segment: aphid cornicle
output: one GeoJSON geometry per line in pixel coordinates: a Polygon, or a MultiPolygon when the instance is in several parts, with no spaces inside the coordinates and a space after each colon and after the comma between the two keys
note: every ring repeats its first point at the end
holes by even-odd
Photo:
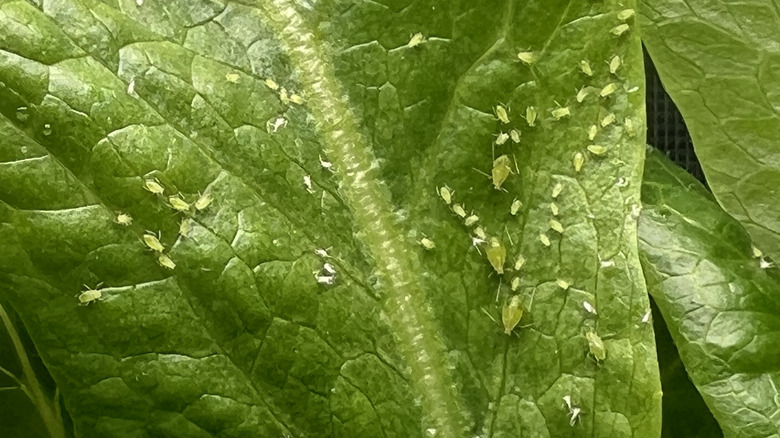
{"type": "Polygon", "coordinates": [[[179,194],[175,196],[171,196],[167,199],[170,205],[174,210],[181,212],[187,212],[190,208],[190,204],[183,200],[179,194]]]}
{"type": "Polygon", "coordinates": [[[152,193],[156,195],[160,195],[164,193],[164,187],[155,179],[148,179],[144,181],[144,185],[145,189],[152,193]]]}
{"type": "Polygon", "coordinates": [[[514,295],[503,305],[502,312],[502,320],[505,334],[510,335],[522,318],[525,309],[521,295],[514,295]]]}
{"type": "Polygon", "coordinates": [[[427,250],[431,250],[435,248],[436,246],[435,242],[430,239],[426,237],[423,237],[420,241],[420,243],[426,251],[427,250]]]}
{"type": "Polygon", "coordinates": [[[506,249],[496,237],[491,237],[488,245],[486,249],[486,252],[488,260],[494,269],[498,274],[503,274],[504,270],[503,267],[505,263],[506,257],[506,249]]]}
{"type": "Polygon", "coordinates": [[[537,112],[535,108],[536,107],[530,106],[526,108],[526,120],[529,126],[531,127],[535,126],[535,122],[537,117],[537,112]]]}
{"type": "Polygon", "coordinates": [[[494,110],[495,114],[499,121],[500,121],[504,124],[509,124],[510,120],[508,116],[508,112],[506,108],[502,105],[499,104],[494,107],[494,110]]]}
{"type": "Polygon", "coordinates": [[[539,55],[537,52],[527,51],[522,51],[517,54],[518,59],[527,65],[531,65],[535,63],[538,59],[539,55]]]}
{"type": "Polygon", "coordinates": [[[79,305],[86,306],[101,299],[102,297],[102,292],[100,288],[100,283],[93,289],[85,285],[86,290],[82,292],[77,295],[79,301],[79,305]]]}
{"type": "Polygon", "coordinates": [[[503,184],[511,173],[511,161],[507,155],[502,155],[493,161],[492,178],[494,187],[496,190],[500,190],[503,184]]]}
{"type": "Polygon", "coordinates": [[[146,246],[154,251],[162,253],[164,251],[164,247],[159,240],[158,236],[150,232],[146,232],[143,236],[143,240],[146,246]]]}
{"type": "Polygon", "coordinates": [[[589,352],[593,357],[597,363],[606,360],[606,349],[605,345],[600,337],[593,331],[589,331],[585,333],[588,344],[589,352]]]}

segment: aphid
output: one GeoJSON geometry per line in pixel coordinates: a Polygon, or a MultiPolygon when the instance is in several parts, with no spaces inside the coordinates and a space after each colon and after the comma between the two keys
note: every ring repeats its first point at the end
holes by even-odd
{"type": "Polygon", "coordinates": [[[286,105],[290,102],[290,101],[287,89],[283,87],[281,87],[279,91],[279,97],[281,102],[286,105]]]}
{"type": "Polygon", "coordinates": [[[625,130],[631,137],[635,136],[636,132],[632,119],[628,118],[627,117],[624,121],[624,126],[625,130]]]}
{"type": "Polygon", "coordinates": [[[562,289],[564,290],[568,290],[570,286],[570,284],[566,281],[561,279],[557,279],[559,280],[556,280],[556,284],[562,289]]]}
{"type": "Polygon", "coordinates": [[[626,21],[633,17],[635,13],[634,9],[626,9],[621,11],[617,14],[617,18],[621,21],[626,21]]]}
{"type": "Polygon", "coordinates": [[[287,126],[288,120],[280,116],[268,121],[267,124],[267,131],[271,133],[275,133],[281,128],[287,126]]]}
{"type": "Polygon", "coordinates": [[[203,211],[204,210],[212,203],[213,199],[211,195],[207,193],[202,195],[198,198],[194,204],[195,208],[199,211],[203,211]]]}
{"type": "Polygon", "coordinates": [[[323,258],[327,258],[330,257],[328,253],[328,249],[320,248],[319,248],[314,251],[316,255],[323,258]]]}
{"type": "Polygon", "coordinates": [[[268,78],[264,80],[264,84],[270,89],[275,91],[279,90],[280,87],[278,83],[274,80],[270,78],[268,78]]]}
{"type": "Polygon", "coordinates": [[[589,145],[587,146],[587,150],[591,153],[598,156],[604,155],[607,151],[606,147],[601,145],[593,144],[594,145],[589,145]]]}
{"type": "Polygon", "coordinates": [[[144,1],[145,0],[136,0],[137,7],[138,5],[139,7],[143,5],[144,1]]]}
{"type": "Polygon", "coordinates": [[[469,227],[475,224],[479,221],[479,217],[475,215],[471,215],[467,217],[464,222],[465,226],[469,227]]]}
{"type": "Polygon", "coordinates": [[[465,218],[467,214],[463,208],[460,204],[455,204],[453,205],[452,206],[452,211],[457,215],[462,218],[465,218]]]}
{"type": "Polygon", "coordinates": [[[588,76],[592,76],[593,72],[589,63],[589,61],[585,60],[581,60],[580,63],[580,67],[583,73],[587,75],[588,76]]]}
{"type": "Polygon", "coordinates": [[[133,78],[129,83],[126,91],[128,95],[134,96],[135,94],[135,78],[133,78]]]}
{"type": "Polygon", "coordinates": [[[638,219],[641,214],[642,206],[639,204],[632,204],[631,207],[631,215],[634,220],[638,219]]]}
{"type": "Polygon", "coordinates": [[[583,86],[579,91],[577,94],[576,98],[577,102],[581,103],[586,98],[589,93],[589,89],[588,88],[583,86]]]}
{"type": "Polygon", "coordinates": [[[128,226],[132,224],[133,220],[133,219],[129,214],[125,213],[119,213],[114,221],[118,224],[124,226],[128,226]]]}
{"type": "Polygon", "coordinates": [[[521,295],[515,295],[510,298],[508,302],[504,303],[502,311],[502,320],[505,334],[510,335],[522,318],[525,309],[521,295]]]}
{"type": "Polygon", "coordinates": [[[535,63],[538,59],[539,55],[537,52],[527,51],[522,51],[517,54],[518,59],[527,65],[531,65],[535,63]]]}
{"type": "Polygon", "coordinates": [[[768,269],[774,267],[774,263],[770,261],[769,261],[762,257],[759,261],[759,265],[760,269],[768,269]]]}
{"type": "Polygon", "coordinates": [[[565,395],[563,399],[569,411],[570,421],[569,423],[572,428],[577,423],[581,410],[580,408],[572,405],[571,399],[571,395],[565,395]]]}
{"type": "Polygon", "coordinates": [[[327,262],[323,264],[323,268],[322,269],[330,275],[334,275],[336,274],[336,270],[334,266],[330,263],[327,262]]]}
{"type": "Polygon", "coordinates": [[[587,301],[583,301],[583,306],[585,310],[589,313],[596,315],[597,313],[596,309],[595,308],[591,303],[587,301]]]}
{"type": "Polygon", "coordinates": [[[763,252],[761,250],[754,246],[752,246],[752,253],[755,258],[760,258],[763,256],[763,252]]]}
{"type": "Polygon", "coordinates": [[[509,120],[507,109],[502,105],[495,105],[494,110],[495,114],[499,121],[500,121],[504,124],[509,124],[510,122],[510,118],[509,120]]]}
{"type": "Polygon", "coordinates": [[[511,129],[509,133],[510,137],[515,144],[520,143],[521,137],[521,132],[515,129],[511,129]]]}
{"type": "Polygon", "coordinates": [[[450,188],[445,185],[445,186],[438,188],[437,189],[437,193],[444,201],[447,205],[451,205],[451,196],[453,192],[452,192],[450,188]]]}
{"type": "Polygon", "coordinates": [[[512,281],[511,282],[511,290],[514,291],[518,290],[520,286],[520,277],[514,277],[512,281]]]}
{"type": "Polygon", "coordinates": [[[315,275],[315,278],[318,283],[324,285],[333,285],[335,281],[335,276],[321,275],[315,275]]]}
{"type": "Polygon", "coordinates": [[[416,33],[416,34],[411,35],[410,40],[407,44],[408,49],[409,48],[413,48],[418,46],[426,41],[426,39],[423,35],[422,33],[416,33]]]}
{"type": "Polygon", "coordinates": [[[643,316],[641,320],[642,323],[648,323],[650,319],[651,315],[651,311],[649,309],[643,316]]]}
{"type": "Polygon", "coordinates": [[[602,127],[606,127],[611,124],[615,122],[616,118],[616,117],[613,113],[609,113],[602,119],[600,123],[602,127]]]}
{"type": "Polygon", "coordinates": [[[522,206],[522,202],[519,200],[515,198],[512,203],[510,207],[510,214],[514,216],[515,214],[516,216],[522,206]]]}
{"type": "Polygon", "coordinates": [[[479,226],[474,229],[474,231],[475,235],[480,239],[484,241],[488,238],[487,237],[486,234],[484,230],[481,226],[479,226]]]}
{"type": "Polygon", "coordinates": [[[539,239],[542,244],[546,247],[550,247],[551,245],[551,243],[547,235],[543,233],[542,233],[539,235],[539,239]]]}
{"type": "Polygon", "coordinates": [[[239,74],[233,73],[227,73],[225,76],[226,80],[229,82],[233,83],[237,83],[240,77],[239,74]]]}
{"type": "Polygon", "coordinates": [[[309,193],[314,193],[314,191],[312,187],[312,183],[310,175],[304,175],[302,178],[303,184],[306,189],[309,193]]]}
{"type": "Polygon", "coordinates": [[[570,111],[568,107],[560,107],[551,111],[551,114],[556,120],[560,120],[562,118],[570,115],[570,111]]]}
{"type": "Polygon", "coordinates": [[[606,97],[612,94],[618,89],[618,85],[615,82],[605,85],[600,92],[600,96],[602,97],[606,97]]]}
{"type": "Polygon", "coordinates": [[[496,145],[501,145],[505,144],[508,139],[510,138],[508,134],[503,132],[500,132],[497,136],[495,142],[496,145]]]}
{"type": "Polygon", "coordinates": [[[175,269],[176,265],[170,257],[162,253],[161,252],[158,256],[158,262],[161,266],[170,270],[171,270],[175,269]]]}
{"type": "Polygon", "coordinates": [[[556,203],[554,203],[554,202],[550,204],[550,209],[552,214],[557,217],[559,214],[559,209],[556,203]]]}
{"type": "Polygon", "coordinates": [[[185,218],[180,222],[179,229],[179,234],[182,236],[187,237],[192,230],[192,223],[190,219],[189,218],[185,218]]]}
{"type": "Polygon", "coordinates": [[[563,187],[562,183],[559,182],[553,187],[552,192],[552,198],[555,199],[559,196],[563,189],[563,187]]]}
{"type": "Polygon", "coordinates": [[[610,73],[614,75],[617,71],[621,65],[622,61],[619,55],[614,55],[611,59],[609,63],[609,67],[610,73]]]}
{"type": "Polygon", "coordinates": [[[580,152],[576,152],[573,158],[573,164],[575,172],[580,172],[582,167],[584,163],[584,155],[580,152]]]}
{"type": "Polygon", "coordinates": [[[493,163],[492,176],[493,184],[495,189],[500,190],[503,184],[511,173],[511,161],[507,155],[503,155],[495,159],[493,163]]]}
{"type": "Polygon", "coordinates": [[[549,222],[549,227],[555,231],[562,234],[564,232],[564,228],[560,222],[552,218],[549,222]]]}
{"type": "Polygon", "coordinates": [[[598,131],[598,127],[595,125],[591,125],[588,130],[588,139],[592,141],[596,136],[598,131]]]}
{"type": "Polygon", "coordinates": [[[517,271],[519,271],[522,267],[525,264],[526,260],[523,255],[518,255],[514,265],[514,269],[517,271]]]}
{"type": "Polygon", "coordinates": [[[612,260],[604,260],[600,262],[600,267],[602,268],[606,268],[614,266],[614,261],[612,260]]]}
{"type": "Polygon", "coordinates": [[[619,25],[612,28],[610,32],[614,35],[616,36],[620,36],[629,30],[629,25],[624,23],[619,25]]]}
{"type": "Polygon", "coordinates": [[[535,122],[537,117],[537,113],[535,107],[531,106],[530,106],[526,108],[526,117],[525,117],[528,124],[528,125],[532,127],[535,126],[535,122]]]}
{"type": "Polygon", "coordinates": [[[164,193],[164,189],[160,183],[155,179],[148,179],[144,181],[144,185],[145,189],[156,195],[160,195],[164,193]]]}
{"type": "Polygon", "coordinates": [[[324,161],[320,155],[319,158],[319,163],[322,169],[329,170],[333,171],[332,170],[333,164],[330,162],[325,160],[324,161]]]}
{"type": "Polygon", "coordinates": [[[635,85],[626,90],[626,92],[630,94],[639,91],[639,87],[635,85]]]}
{"type": "Polygon", "coordinates": [[[619,177],[615,183],[615,186],[620,188],[627,187],[629,184],[627,179],[623,177],[619,177]]]}
{"type": "Polygon", "coordinates": [[[431,250],[435,248],[436,246],[435,242],[430,239],[426,237],[424,237],[420,240],[420,244],[424,247],[423,248],[427,250],[431,250]]]}
{"type": "Polygon", "coordinates": [[[299,95],[295,93],[292,93],[289,98],[289,100],[293,103],[297,105],[303,105],[304,101],[302,97],[299,95]]]}
{"type": "Polygon", "coordinates": [[[101,284],[99,284],[93,289],[85,285],[86,290],[82,292],[77,295],[79,301],[79,305],[86,306],[101,299],[102,297],[102,292],[100,288],[101,284]]]}
{"type": "Polygon", "coordinates": [[[601,338],[593,331],[588,331],[590,332],[586,332],[585,336],[588,342],[589,351],[597,363],[605,360],[606,356],[606,348],[601,338]]]}
{"type": "Polygon", "coordinates": [[[170,196],[168,199],[170,206],[175,210],[182,212],[188,211],[190,209],[190,205],[180,197],[180,194],[175,196],[170,196]]]}
{"type": "Polygon", "coordinates": [[[503,267],[505,262],[506,256],[506,249],[496,237],[491,237],[486,252],[488,260],[494,269],[498,274],[503,274],[503,267]]]}

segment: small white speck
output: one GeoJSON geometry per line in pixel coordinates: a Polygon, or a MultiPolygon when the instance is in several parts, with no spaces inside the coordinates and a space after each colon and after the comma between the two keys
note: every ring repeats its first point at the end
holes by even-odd
{"type": "Polygon", "coordinates": [[[651,311],[649,309],[643,316],[641,320],[642,323],[648,323],[650,319],[651,315],[651,311]]]}
{"type": "Polygon", "coordinates": [[[324,263],[323,268],[324,271],[331,275],[335,275],[336,274],[336,270],[331,263],[324,263]]]}
{"type": "Polygon", "coordinates": [[[323,169],[328,170],[332,170],[332,168],[333,164],[330,162],[325,160],[324,161],[320,155],[319,158],[320,165],[323,169]]]}
{"type": "Polygon", "coordinates": [[[597,312],[595,308],[592,304],[587,301],[583,301],[583,306],[587,312],[595,315],[598,313],[597,312]]]}
{"type": "Polygon", "coordinates": [[[138,5],[139,7],[143,5],[144,1],[145,0],[136,0],[137,7],[138,5]]]}
{"type": "Polygon", "coordinates": [[[303,183],[306,189],[309,193],[314,193],[314,191],[312,187],[312,184],[310,175],[304,175],[303,178],[303,183]]]}
{"type": "Polygon", "coordinates": [[[133,96],[133,97],[137,97],[137,95],[135,93],[135,80],[133,77],[129,83],[127,89],[127,94],[133,96]]]}
{"type": "Polygon", "coordinates": [[[602,268],[606,268],[614,266],[614,261],[612,260],[604,260],[600,262],[600,267],[602,268]]]}
{"type": "Polygon", "coordinates": [[[328,285],[333,285],[335,281],[335,276],[319,275],[314,276],[319,284],[328,285]]]}
{"type": "Polygon", "coordinates": [[[326,258],[330,257],[327,251],[329,250],[325,249],[315,249],[315,251],[314,251],[316,255],[321,257],[326,258]]]}

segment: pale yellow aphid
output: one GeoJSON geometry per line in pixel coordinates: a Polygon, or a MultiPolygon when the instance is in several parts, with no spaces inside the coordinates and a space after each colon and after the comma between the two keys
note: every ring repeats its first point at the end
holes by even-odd
{"type": "Polygon", "coordinates": [[[486,234],[484,230],[481,226],[477,226],[474,230],[474,232],[477,237],[482,240],[486,240],[487,238],[486,234]]]}
{"type": "Polygon", "coordinates": [[[500,132],[497,136],[495,142],[496,145],[501,145],[505,144],[508,139],[510,138],[508,134],[503,132],[500,132]]]}
{"type": "Polygon", "coordinates": [[[437,188],[437,192],[440,197],[444,200],[447,205],[451,205],[451,200],[452,192],[450,188],[446,186],[442,186],[444,187],[437,188]]]}
{"type": "Polygon", "coordinates": [[[302,97],[299,95],[295,93],[292,93],[289,98],[292,103],[299,105],[303,105],[304,101],[302,97]]]}
{"type": "Polygon", "coordinates": [[[635,136],[636,132],[632,119],[628,118],[627,117],[624,121],[624,126],[625,130],[631,137],[635,136]]]}
{"type": "Polygon", "coordinates": [[[517,271],[519,271],[522,267],[525,264],[526,260],[523,255],[518,255],[514,265],[514,269],[517,271]]]}
{"type": "Polygon", "coordinates": [[[532,127],[535,126],[535,122],[537,117],[537,113],[535,107],[531,106],[530,106],[526,108],[526,117],[525,117],[528,124],[528,125],[532,127]]]}
{"type": "Polygon", "coordinates": [[[624,23],[619,25],[612,28],[610,32],[614,35],[616,36],[620,36],[629,30],[629,25],[624,23]]]}
{"type": "Polygon", "coordinates": [[[516,216],[522,206],[522,202],[518,199],[514,199],[511,205],[510,210],[510,214],[514,216],[515,214],[516,216]]]}
{"type": "Polygon", "coordinates": [[[176,265],[174,261],[168,256],[162,253],[161,252],[158,256],[158,262],[161,266],[170,270],[171,270],[175,269],[176,265]]]}
{"type": "Polygon", "coordinates": [[[492,176],[493,184],[495,189],[500,190],[503,184],[511,173],[511,161],[507,155],[503,155],[495,159],[493,163],[492,176]]]}
{"type": "Polygon", "coordinates": [[[582,153],[578,152],[574,154],[573,161],[573,166],[576,173],[580,172],[584,163],[584,156],[582,153]]]}
{"type": "Polygon", "coordinates": [[[182,212],[188,211],[190,209],[190,205],[180,197],[180,195],[175,196],[170,196],[168,199],[170,206],[175,210],[182,212]]]}
{"type": "Polygon", "coordinates": [[[509,124],[510,120],[508,116],[508,112],[506,108],[502,105],[495,105],[494,110],[495,114],[499,121],[500,121],[504,124],[509,124]]]}
{"type": "Polygon", "coordinates": [[[264,82],[265,85],[272,90],[277,91],[280,87],[278,83],[274,80],[270,78],[266,78],[264,82]]]}
{"type": "Polygon", "coordinates": [[[124,226],[128,226],[132,224],[133,220],[133,219],[129,214],[125,213],[119,213],[114,221],[118,224],[124,226]]]}
{"type": "Polygon", "coordinates": [[[595,332],[590,331],[585,334],[588,344],[589,351],[596,361],[596,362],[604,361],[606,357],[606,348],[602,340],[595,332]]]}
{"type": "Polygon", "coordinates": [[[566,281],[562,279],[558,279],[557,281],[556,279],[556,283],[561,289],[565,290],[568,290],[570,286],[570,284],[566,281]]]}
{"type": "Polygon", "coordinates": [[[756,258],[760,258],[763,256],[763,252],[761,250],[754,246],[752,246],[752,252],[754,257],[756,258]]]}
{"type": "Polygon", "coordinates": [[[514,291],[518,290],[520,285],[520,277],[514,277],[512,281],[511,282],[511,290],[514,291]]]}
{"type": "Polygon", "coordinates": [[[237,83],[240,77],[239,74],[233,73],[227,73],[225,76],[226,80],[231,83],[237,83]]]}
{"type": "Polygon", "coordinates": [[[592,141],[596,136],[598,131],[598,127],[595,125],[591,125],[588,130],[588,139],[592,141]]]}
{"type": "Polygon", "coordinates": [[[77,295],[79,301],[79,305],[86,306],[101,299],[102,297],[102,292],[100,288],[100,283],[93,289],[85,285],[83,286],[87,289],[77,295]]]}
{"type": "Polygon", "coordinates": [[[601,145],[593,144],[588,146],[587,145],[587,150],[591,153],[595,155],[600,156],[606,154],[607,150],[606,146],[601,145]]]}
{"type": "Polygon", "coordinates": [[[602,97],[606,97],[612,94],[618,89],[618,85],[617,84],[613,82],[606,85],[600,92],[600,96],[602,97]]]}
{"type": "Polygon", "coordinates": [[[475,215],[472,214],[466,218],[464,222],[465,226],[469,227],[475,224],[479,221],[479,217],[475,215]]]}
{"type": "Polygon", "coordinates": [[[560,120],[562,118],[570,115],[570,111],[568,107],[560,107],[551,111],[551,114],[556,120],[560,120]]]}
{"type": "Polygon", "coordinates": [[[588,76],[592,76],[593,74],[589,61],[585,60],[581,60],[580,63],[580,67],[582,71],[582,72],[588,76]]]}
{"type": "Polygon", "coordinates": [[[621,11],[617,14],[617,18],[621,21],[626,21],[633,17],[635,13],[634,9],[626,9],[621,11]]]}
{"type": "Polygon", "coordinates": [[[514,295],[503,305],[502,314],[502,320],[505,334],[510,335],[522,318],[524,311],[523,299],[518,295],[514,295]]]}
{"type": "Polygon", "coordinates": [[[436,246],[435,242],[430,239],[426,237],[423,237],[420,241],[420,243],[426,251],[427,250],[431,250],[435,248],[436,246]]]}
{"type": "Polygon", "coordinates": [[[550,247],[551,246],[551,242],[546,234],[542,233],[539,235],[539,239],[542,244],[546,247],[550,247]]]}
{"type": "Polygon", "coordinates": [[[517,54],[518,59],[527,65],[532,65],[538,60],[539,56],[538,52],[528,51],[522,51],[517,54]]]}
{"type": "Polygon", "coordinates": [[[589,93],[589,91],[588,87],[583,86],[579,91],[576,96],[576,100],[580,103],[582,103],[589,93]]]}
{"type": "Polygon", "coordinates": [[[511,129],[509,133],[510,137],[515,144],[520,143],[521,139],[521,132],[515,129],[511,129]]]}
{"type": "Polygon", "coordinates": [[[191,231],[192,229],[192,223],[190,219],[189,218],[185,218],[180,222],[179,229],[179,234],[182,236],[187,237],[191,231]]]}
{"type": "Polygon", "coordinates": [[[288,104],[290,100],[289,97],[287,89],[283,87],[281,87],[279,91],[280,102],[281,101],[284,105],[288,104]]]}
{"type": "Polygon", "coordinates": [[[611,74],[616,74],[617,71],[621,65],[622,61],[619,55],[614,55],[611,59],[609,63],[609,69],[611,74]]]}
{"type": "Polygon", "coordinates": [[[558,221],[554,219],[552,219],[548,222],[550,228],[557,232],[562,234],[564,231],[562,224],[558,221]]]}
{"type": "Polygon", "coordinates": [[[157,236],[149,232],[148,232],[143,235],[143,240],[146,246],[154,251],[162,253],[164,251],[164,247],[157,236]]]}
{"type": "Polygon", "coordinates": [[[615,114],[613,113],[609,113],[602,119],[600,123],[602,127],[606,127],[615,122],[616,118],[615,114]]]}
{"type": "Polygon", "coordinates": [[[488,245],[486,249],[486,253],[488,260],[494,269],[498,274],[503,274],[504,270],[503,267],[505,263],[506,257],[506,249],[496,237],[491,237],[488,245]]]}
{"type": "Polygon", "coordinates": [[[162,185],[155,179],[148,179],[144,181],[144,188],[154,194],[159,195],[164,193],[164,189],[162,185]]]}
{"type": "Polygon", "coordinates": [[[422,33],[416,33],[416,34],[411,35],[410,40],[407,44],[408,49],[409,48],[413,48],[418,46],[426,41],[426,39],[423,35],[422,33]]]}
{"type": "Polygon", "coordinates": [[[559,214],[559,209],[556,203],[554,202],[553,201],[550,205],[550,209],[552,214],[557,217],[559,214]]]}
{"type": "Polygon", "coordinates": [[[459,204],[453,204],[451,208],[453,212],[457,215],[462,218],[465,218],[467,214],[466,213],[463,207],[459,204]]]}
{"type": "Polygon", "coordinates": [[[195,208],[199,211],[202,211],[206,209],[213,201],[213,199],[211,195],[207,193],[202,195],[198,198],[194,204],[195,208]]]}
{"type": "Polygon", "coordinates": [[[563,189],[564,188],[562,183],[558,182],[559,183],[556,183],[552,190],[552,198],[555,199],[559,196],[563,189]]]}

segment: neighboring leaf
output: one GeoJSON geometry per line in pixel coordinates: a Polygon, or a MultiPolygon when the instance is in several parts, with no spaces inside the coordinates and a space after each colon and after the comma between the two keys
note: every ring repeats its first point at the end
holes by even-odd
{"type": "Polygon", "coordinates": [[[780,34],[780,7],[776,1],[716,2],[705,0],[643,0],[642,5],[642,37],[667,91],[679,108],[686,122],[709,186],[724,209],[740,221],[764,252],[780,261],[780,161],[776,158],[780,152],[780,34]]]}
{"type": "Polygon", "coordinates": [[[777,415],[780,403],[776,382],[780,376],[780,358],[776,347],[780,341],[780,272],[775,268],[761,269],[759,259],[752,257],[751,240],[739,223],[722,211],[713,198],[700,183],[656,152],[648,155],[643,186],[644,211],[639,223],[640,253],[649,289],[665,320],[689,375],[720,425],[726,437],[765,437],[780,434],[780,420],[777,415]]]}
{"type": "Polygon", "coordinates": [[[17,309],[62,392],[79,437],[154,436],[466,436],[657,437],[660,432],[660,389],[652,327],[640,321],[649,307],[637,254],[636,222],[644,147],[642,55],[633,19],[621,23],[618,4],[557,1],[460,3],[440,0],[386,5],[376,2],[262,2],[53,0],[38,6],[19,0],[0,3],[0,243],[0,277],[11,289],[3,298],[17,309]],[[510,337],[499,324],[502,307],[513,293],[523,294],[524,316],[510,337]],[[437,194],[445,184],[453,189],[452,201],[480,219],[468,227],[437,194]],[[607,355],[598,365],[589,355],[586,332],[602,337],[607,355]],[[520,143],[493,144],[499,131],[521,130],[520,143]],[[491,181],[494,160],[505,154],[513,165],[491,181]],[[169,196],[194,205],[202,192],[214,200],[203,209],[189,208],[169,196]],[[156,231],[173,270],[158,265],[156,231]],[[498,246],[472,242],[478,225],[498,246]],[[74,296],[103,282],[102,291],[89,291],[86,307],[74,296]],[[589,127],[599,125],[611,113],[617,118],[589,138],[589,127]],[[617,54],[624,62],[612,75],[606,62],[617,54]],[[531,105],[538,112],[532,127],[522,117],[531,105]],[[509,124],[492,115],[503,101],[509,124]],[[582,60],[590,60],[592,76],[581,72],[582,60]],[[577,153],[585,158],[581,170],[572,164],[577,153]],[[575,96],[584,86],[588,95],[580,104],[575,96]],[[515,262],[522,253],[527,262],[516,272],[515,262]]]}

